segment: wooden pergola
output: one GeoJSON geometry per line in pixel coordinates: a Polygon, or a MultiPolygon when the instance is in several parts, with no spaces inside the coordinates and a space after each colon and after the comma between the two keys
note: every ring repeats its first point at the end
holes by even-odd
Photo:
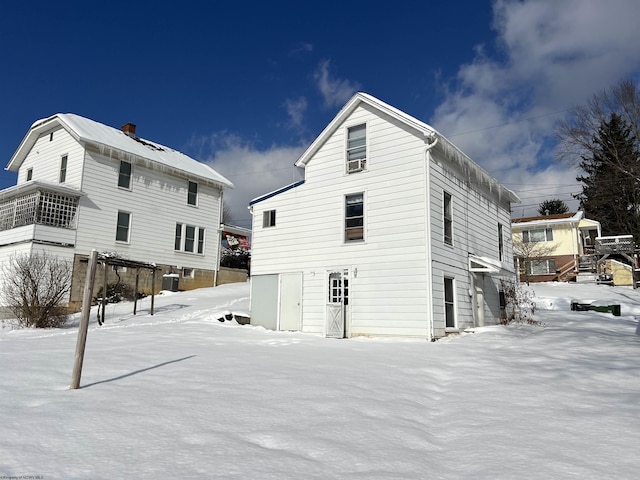
{"type": "Polygon", "coordinates": [[[97,261],[103,265],[103,293],[97,315],[99,324],[104,323],[106,303],[107,303],[107,282],[108,266],[123,267],[135,269],[136,273],[135,280],[134,295],[133,314],[137,315],[137,306],[140,270],[150,270],[152,274],[150,315],[154,315],[155,280],[156,272],[162,268],[154,264],[126,259],[106,253],[99,253],[97,261]]]}

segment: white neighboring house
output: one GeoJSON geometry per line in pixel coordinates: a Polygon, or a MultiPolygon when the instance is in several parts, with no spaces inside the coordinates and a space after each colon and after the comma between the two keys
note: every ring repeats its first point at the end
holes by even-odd
{"type": "MultiPolygon", "coordinates": [[[[82,296],[86,266],[83,261],[93,248],[101,252],[113,252],[132,261],[158,264],[163,273],[179,273],[179,289],[187,289],[214,285],[220,246],[220,229],[223,189],[234,187],[231,182],[208,166],[172,149],[136,136],[134,124],[126,124],[119,130],[74,114],[57,114],[33,123],[5,169],[18,173],[17,185],[0,191],[0,263],[5,262],[14,254],[45,251],[73,262],[74,270],[70,307],[78,306],[82,296]]],[[[150,285],[147,277],[140,288],[148,291],[150,285]]],[[[155,284],[157,291],[161,286],[161,278],[155,284]]],[[[127,272],[121,271],[117,274],[122,279],[127,272]]]]}
{"type": "Polygon", "coordinates": [[[432,340],[464,328],[498,323],[501,313],[500,278],[515,280],[511,237],[510,204],[520,199],[494,179],[432,127],[365,93],[356,93],[295,163],[305,171],[305,179],[251,201],[253,217],[251,307],[251,323],[273,329],[312,332],[340,338],[360,335],[417,337],[432,340]]]}

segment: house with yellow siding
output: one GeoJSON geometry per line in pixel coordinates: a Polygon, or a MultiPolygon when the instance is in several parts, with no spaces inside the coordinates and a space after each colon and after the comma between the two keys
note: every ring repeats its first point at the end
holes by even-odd
{"type": "Polygon", "coordinates": [[[549,281],[569,281],[574,280],[582,266],[589,269],[596,268],[591,263],[595,239],[601,235],[600,222],[584,218],[584,211],[570,213],[512,219],[511,223],[514,252],[521,279],[534,282],[549,281]],[[521,246],[519,252],[517,246],[521,246]]]}

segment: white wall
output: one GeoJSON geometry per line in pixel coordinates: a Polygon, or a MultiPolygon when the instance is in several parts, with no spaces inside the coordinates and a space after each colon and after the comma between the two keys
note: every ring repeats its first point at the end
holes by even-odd
{"type": "Polygon", "coordinates": [[[139,164],[133,164],[131,191],[118,187],[119,160],[89,149],[86,155],[85,172],[81,189],[88,195],[80,199],[78,219],[77,252],[87,254],[94,248],[100,251],[114,251],[131,260],[161,263],[192,268],[215,269],[217,253],[219,247],[218,236],[220,203],[220,189],[198,183],[198,206],[187,205],[188,180],[167,175],[139,164]],[[175,226],[177,222],[206,228],[204,255],[174,251],[175,226]],[[131,213],[130,243],[115,242],[118,209],[131,213]]]}
{"type": "MultiPolygon", "coordinates": [[[[434,326],[436,336],[444,336],[445,328],[444,303],[444,277],[455,278],[456,296],[456,319],[458,328],[474,326],[475,321],[472,298],[470,294],[474,287],[473,277],[469,274],[468,259],[470,254],[488,258],[499,261],[498,222],[503,225],[503,258],[502,265],[505,270],[513,271],[513,259],[510,229],[510,210],[508,202],[499,203],[495,194],[490,194],[483,185],[479,185],[469,172],[461,172],[443,158],[441,153],[437,149],[433,154],[433,161],[431,165],[431,237],[433,256],[434,326]],[[453,245],[446,245],[443,240],[443,197],[445,191],[452,195],[453,207],[453,245]]],[[[498,294],[499,278],[486,275],[477,277],[477,281],[483,284],[485,291],[485,323],[499,320],[495,315],[499,310],[499,299],[498,294]]]]}
{"type": "Polygon", "coordinates": [[[64,185],[79,189],[81,184],[84,150],[64,128],[57,128],[41,135],[36,141],[33,147],[27,155],[19,169],[17,183],[20,184],[26,182],[27,172],[31,167],[33,170],[32,179],[57,184],[59,179],[61,161],[62,155],[67,155],[67,172],[64,185]],[[54,133],[51,141],[50,133],[54,133]]]}
{"type": "Polygon", "coordinates": [[[306,167],[306,183],[298,187],[256,204],[254,208],[252,276],[281,272],[303,271],[303,330],[322,333],[325,328],[325,313],[327,294],[326,270],[337,267],[351,269],[350,300],[351,334],[401,335],[428,337],[428,309],[424,213],[425,206],[424,153],[425,144],[396,124],[385,120],[360,107],[352,115],[320,149],[306,167]],[[350,174],[345,173],[345,128],[367,122],[368,156],[367,171],[350,174]],[[365,192],[365,242],[344,243],[344,195],[365,192]],[[262,228],[262,211],[276,209],[276,227],[262,228]]]}

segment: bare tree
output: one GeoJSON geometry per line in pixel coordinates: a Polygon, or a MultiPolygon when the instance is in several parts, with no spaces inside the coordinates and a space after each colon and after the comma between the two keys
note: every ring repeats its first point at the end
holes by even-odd
{"type": "MultiPolygon", "coordinates": [[[[634,82],[630,80],[624,80],[614,86],[594,95],[585,105],[572,107],[566,119],[558,124],[557,135],[559,143],[556,156],[559,160],[576,164],[580,162],[584,156],[591,156],[594,151],[594,137],[599,131],[603,125],[610,121],[611,115],[615,113],[629,125],[636,141],[640,141],[640,92],[634,82]]],[[[636,177],[636,172],[628,172],[627,166],[622,162],[613,161],[610,167],[636,177]]],[[[616,158],[616,151],[610,151],[611,157],[616,158]]]]}
{"type": "Polygon", "coordinates": [[[233,218],[230,210],[227,206],[225,201],[223,200],[221,205],[222,211],[221,220],[223,225],[228,225],[232,224],[233,220],[233,218]]]}
{"type": "Polygon", "coordinates": [[[18,325],[24,327],[47,328],[62,326],[68,319],[67,310],[62,304],[71,287],[72,269],[70,263],[56,256],[45,253],[13,255],[2,267],[2,272],[4,281],[1,294],[5,305],[18,321],[18,325]]]}
{"type": "Polygon", "coordinates": [[[524,267],[524,275],[527,285],[530,282],[529,273],[526,267],[527,262],[531,262],[536,260],[540,260],[551,255],[555,251],[556,247],[545,242],[530,242],[524,241],[521,237],[515,236],[512,242],[513,246],[514,256],[521,262],[521,266],[524,267]]]}

